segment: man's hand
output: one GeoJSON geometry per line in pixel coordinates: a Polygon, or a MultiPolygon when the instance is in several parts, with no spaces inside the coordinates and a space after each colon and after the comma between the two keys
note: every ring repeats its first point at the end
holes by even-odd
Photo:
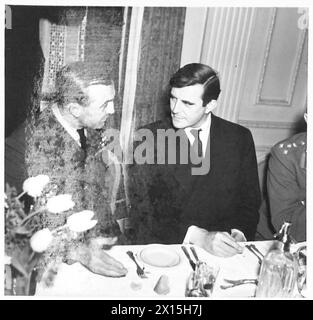
{"type": "Polygon", "coordinates": [[[237,243],[237,241],[226,232],[210,232],[206,230],[201,228],[197,228],[190,238],[190,242],[201,247],[210,253],[217,256],[224,257],[229,257],[243,252],[243,248],[237,243]]]}
{"type": "Polygon", "coordinates": [[[247,240],[244,234],[244,233],[237,229],[232,229],[231,232],[231,237],[237,241],[238,242],[246,242],[247,240]]]}
{"type": "Polygon", "coordinates": [[[122,264],[113,258],[105,252],[101,246],[89,244],[89,245],[82,244],[82,245],[75,249],[69,253],[69,258],[79,262],[92,272],[98,274],[105,276],[112,277],[122,277],[126,275],[128,271],[122,264]]]}

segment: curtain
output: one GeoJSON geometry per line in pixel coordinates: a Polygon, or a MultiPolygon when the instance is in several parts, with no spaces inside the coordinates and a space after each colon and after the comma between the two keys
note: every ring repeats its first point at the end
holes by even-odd
{"type": "Polygon", "coordinates": [[[140,62],[139,66],[135,104],[135,128],[160,119],[163,119],[168,116],[169,106],[168,83],[171,76],[180,66],[180,61],[183,37],[185,14],[185,8],[175,7],[147,7],[144,11],[142,30],[140,62]]]}
{"type": "MultiPolygon", "coordinates": [[[[124,7],[77,7],[55,6],[10,6],[12,15],[12,28],[5,31],[5,121],[6,137],[11,136],[6,140],[5,153],[5,179],[11,186],[15,186],[20,190],[22,182],[26,177],[24,159],[25,147],[32,138],[32,130],[36,116],[40,109],[46,106],[42,98],[46,93],[53,91],[56,73],[63,65],[80,60],[100,62],[107,64],[111,70],[117,91],[119,79],[119,58],[122,40],[123,18],[124,7]]],[[[121,119],[121,100],[118,90],[115,105],[116,113],[108,123],[108,127],[119,128],[121,119]]]]}
{"type": "Polygon", "coordinates": [[[10,6],[12,26],[5,30],[5,138],[5,159],[4,163],[5,183],[7,183],[12,187],[16,187],[17,191],[21,191],[23,182],[26,177],[24,164],[25,150],[25,134],[24,129],[25,119],[33,118],[33,111],[39,108],[40,97],[44,65],[44,59],[39,40],[39,28],[38,24],[40,12],[37,7],[27,6],[10,6]]]}
{"type": "Polygon", "coordinates": [[[28,114],[33,108],[34,105],[38,105],[38,98],[40,93],[43,71],[43,66],[44,60],[39,41],[39,30],[38,26],[39,16],[39,11],[36,7],[28,6],[10,6],[12,17],[12,25],[10,29],[5,29],[5,136],[8,137],[17,127],[23,123],[28,114]]]}
{"type": "Polygon", "coordinates": [[[88,10],[85,44],[85,60],[105,63],[111,70],[112,75],[115,85],[116,94],[115,105],[115,113],[113,118],[111,116],[107,124],[109,128],[112,127],[119,129],[121,121],[121,114],[122,104],[120,92],[118,91],[119,75],[119,63],[122,39],[123,21],[123,17],[124,7],[90,7],[88,10]]]}
{"type": "MultiPolygon", "coordinates": [[[[54,90],[54,85],[56,73],[66,64],[77,61],[91,61],[104,64],[111,73],[117,90],[119,79],[119,58],[122,38],[123,18],[124,7],[47,7],[43,12],[40,27],[40,38],[45,57],[45,66],[42,92],[48,93],[54,90]]],[[[121,100],[118,90],[115,106],[115,114],[107,125],[119,128],[121,116],[121,100]]],[[[45,102],[41,106],[45,108],[45,102]]]]}
{"type": "MultiPolygon", "coordinates": [[[[182,45],[185,16],[185,8],[169,8],[147,7],[144,8],[143,17],[139,9],[136,14],[131,15],[132,19],[140,19],[137,24],[135,22],[135,29],[141,28],[141,32],[139,42],[136,33],[128,38],[128,46],[132,48],[133,44],[136,48],[132,51],[139,49],[139,58],[137,74],[137,83],[125,83],[125,92],[131,92],[136,91],[134,104],[127,104],[127,96],[124,102],[123,119],[123,123],[132,127],[132,130],[125,132],[124,140],[132,144],[133,131],[146,124],[166,117],[169,110],[169,100],[168,83],[171,75],[179,68],[182,45]],[[141,43],[136,47],[137,42],[141,43]],[[126,109],[130,109],[128,113],[126,109]]],[[[128,197],[137,186],[136,178],[130,174],[128,167],[123,166],[124,172],[124,183],[126,192],[127,204],[136,208],[138,204],[128,197]]],[[[134,52],[128,52],[127,58],[133,56],[134,52]]],[[[146,181],[146,176],[142,178],[146,181]]]]}

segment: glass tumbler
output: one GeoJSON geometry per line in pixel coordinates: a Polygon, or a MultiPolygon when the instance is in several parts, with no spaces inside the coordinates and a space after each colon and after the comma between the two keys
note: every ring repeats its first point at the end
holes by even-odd
{"type": "Polygon", "coordinates": [[[187,280],[185,294],[185,296],[190,297],[210,297],[212,294],[215,282],[219,271],[219,267],[215,266],[211,266],[205,263],[201,262],[196,264],[196,269],[190,275],[187,280]]]}
{"type": "Polygon", "coordinates": [[[297,285],[299,293],[302,297],[306,297],[306,288],[307,290],[306,281],[307,268],[306,265],[306,246],[302,246],[297,250],[296,255],[298,263],[297,285]]]}

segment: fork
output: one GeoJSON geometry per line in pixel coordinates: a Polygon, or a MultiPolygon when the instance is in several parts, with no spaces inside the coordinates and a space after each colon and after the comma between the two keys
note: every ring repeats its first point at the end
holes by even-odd
{"type": "Polygon", "coordinates": [[[198,264],[201,263],[201,262],[198,257],[197,253],[194,247],[190,247],[190,249],[194,256],[196,260],[197,265],[198,264]]]}
{"type": "Polygon", "coordinates": [[[136,260],[132,251],[128,251],[126,252],[127,254],[136,265],[137,269],[136,268],[137,275],[141,278],[147,278],[147,276],[144,271],[144,269],[139,266],[136,260]]]}

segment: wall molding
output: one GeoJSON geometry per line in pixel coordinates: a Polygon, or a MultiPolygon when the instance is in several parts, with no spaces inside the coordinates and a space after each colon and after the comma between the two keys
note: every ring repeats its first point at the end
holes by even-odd
{"type": "Polygon", "coordinates": [[[274,145],[257,145],[255,146],[257,161],[257,163],[260,164],[265,161],[267,160],[268,156],[270,153],[273,146],[274,145]]]}
{"type": "Polygon", "coordinates": [[[266,68],[268,60],[270,48],[272,41],[272,37],[275,23],[277,14],[277,8],[273,8],[270,23],[267,30],[267,34],[268,34],[265,48],[263,62],[260,76],[259,81],[255,104],[260,104],[261,98],[260,98],[265,76],[266,68]]]}
{"type": "Polygon", "coordinates": [[[119,61],[119,68],[118,87],[118,92],[121,92],[122,88],[122,85],[123,81],[122,81],[124,65],[125,62],[124,59],[127,48],[126,43],[127,41],[126,36],[127,38],[127,33],[126,31],[128,23],[128,19],[129,11],[130,11],[129,7],[125,7],[124,9],[123,20],[123,24],[121,41],[121,45],[119,61]]]}
{"type": "Polygon", "coordinates": [[[201,56],[201,62],[210,65],[219,72],[221,82],[222,92],[219,98],[219,106],[216,112],[218,116],[237,123],[240,108],[239,101],[244,84],[244,79],[249,51],[250,40],[255,20],[255,8],[210,8],[207,12],[207,18],[205,27],[207,31],[203,40],[201,56]]]}
{"type": "Polygon", "coordinates": [[[289,81],[287,93],[286,97],[282,99],[262,99],[262,91],[264,83],[264,80],[268,64],[269,57],[272,43],[273,33],[275,28],[277,15],[277,8],[273,8],[272,11],[271,21],[269,25],[267,33],[268,33],[261,72],[259,82],[255,103],[256,105],[279,106],[283,106],[290,107],[292,103],[293,96],[295,91],[296,81],[299,72],[302,54],[305,41],[306,29],[299,31],[299,44],[296,52],[295,59],[293,63],[293,69],[289,81]]]}
{"type": "Polygon", "coordinates": [[[132,130],[134,109],[134,103],[136,90],[137,76],[140,55],[139,55],[141,36],[141,32],[144,10],[143,6],[137,8],[132,8],[130,28],[129,35],[129,41],[127,51],[127,57],[125,77],[125,82],[123,98],[123,102],[121,124],[120,140],[122,149],[124,154],[128,155],[129,142],[131,141],[132,130]]]}
{"type": "Polygon", "coordinates": [[[257,155],[257,164],[259,165],[263,163],[267,160],[269,152],[270,151],[266,152],[265,152],[261,154],[257,155]]]}
{"type": "Polygon", "coordinates": [[[191,7],[187,7],[186,12],[184,28],[183,40],[180,63],[181,67],[189,63],[200,62],[202,53],[205,52],[204,44],[206,32],[206,28],[208,21],[209,12],[210,8],[208,7],[199,8],[191,7]],[[198,33],[196,38],[194,33],[196,29],[198,33]]]}
{"type": "Polygon", "coordinates": [[[274,145],[258,145],[255,147],[256,151],[257,152],[269,152],[273,146],[274,145]]]}
{"type": "Polygon", "coordinates": [[[246,127],[251,128],[257,128],[276,129],[295,129],[296,127],[296,123],[294,122],[288,122],[268,121],[248,120],[239,120],[238,123],[239,124],[246,127]]]}
{"type": "MultiPolygon", "coordinates": [[[[141,38],[142,25],[144,12],[144,7],[133,7],[131,13],[131,18],[129,34],[129,40],[127,50],[127,57],[125,73],[124,87],[123,98],[122,113],[120,131],[120,143],[124,156],[129,157],[129,145],[131,140],[133,127],[134,105],[136,90],[137,78],[137,74],[139,66],[141,38]]],[[[128,208],[129,208],[130,202],[128,192],[128,185],[129,183],[128,176],[125,164],[122,164],[122,169],[124,178],[123,181],[125,190],[126,202],[128,208]]],[[[128,11],[124,14],[124,19],[126,19],[128,11]]],[[[127,24],[123,27],[126,28],[127,24]]]]}

